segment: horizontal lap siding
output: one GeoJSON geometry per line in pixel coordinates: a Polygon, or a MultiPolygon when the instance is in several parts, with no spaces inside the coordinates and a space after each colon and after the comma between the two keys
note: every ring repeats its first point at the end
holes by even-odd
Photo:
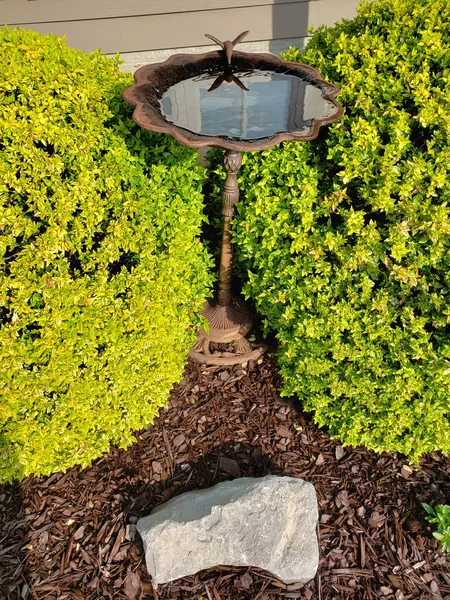
{"type": "Polygon", "coordinates": [[[42,33],[53,33],[66,36],[69,45],[88,51],[100,48],[104,53],[130,52],[210,44],[203,33],[211,33],[220,38],[227,39],[246,29],[252,30],[246,41],[253,41],[305,37],[309,25],[331,24],[336,20],[353,17],[359,0],[246,0],[181,0],[87,0],[0,0],[0,22],[36,30],[42,33]]]}
{"type": "Polygon", "coordinates": [[[296,3],[309,0],[0,0],[0,15],[5,22],[12,24],[20,24],[26,22],[34,22],[32,23],[107,18],[188,12],[236,7],[271,5],[278,3],[296,3]]]}

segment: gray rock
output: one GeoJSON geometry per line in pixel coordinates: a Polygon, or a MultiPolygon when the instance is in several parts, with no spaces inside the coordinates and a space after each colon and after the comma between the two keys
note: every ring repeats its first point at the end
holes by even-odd
{"type": "Polygon", "coordinates": [[[186,493],[172,499],[153,510],[150,515],[137,521],[137,529],[143,540],[147,567],[155,585],[168,582],[218,565],[259,567],[268,571],[286,583],[310,581],[315,575],[319,557],[316,527],[318,516],[317,499],[313,485],[303,480],[289,477],[267,476],[262,478],[240,478],[219,484],[211,488],[186,493]]]}

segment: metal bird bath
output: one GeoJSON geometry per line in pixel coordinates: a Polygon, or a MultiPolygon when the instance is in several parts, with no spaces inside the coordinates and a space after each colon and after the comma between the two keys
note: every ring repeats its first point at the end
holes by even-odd
{"type": "Polygon", "coordinates": [[[264,150],[285,141],[309,141],[317,136],[320,126],[338,120],[342,114],[342,107],[334,100],[339,91],[335,85],[324,81],[317,70],[309,66],[285,61],[269,53],[246,53],[233,50],[248,32],[243,32],[234,41],[221,42],[212,36],[206,35],[221,46],[222,50],[201,54],[181,54],[172,56],[165,62],[142,67],[135,74],[136,83],[122,94],[127,102],[136,106],[132,119],[142,128],[172,135],[181,143],[193,148],[205,146],[224,148],[224,167],[227,174],[222,195],[223,230],[218,290],[216,299],[208,300],[201,314],[208,320],[208,331],[201,328],[191,356],[204,363],[218,365],[242,364],[259,357],[264,351],[264,346],[253,347],[245,337],[251,328],[252,320],[245,303],[231,294],[232,260],[231,222],[239,196],[237,174],[241,165],[241,152],[264,150]],[[232,344],[232,351],[219,350],[222,344],[232,344]]]}

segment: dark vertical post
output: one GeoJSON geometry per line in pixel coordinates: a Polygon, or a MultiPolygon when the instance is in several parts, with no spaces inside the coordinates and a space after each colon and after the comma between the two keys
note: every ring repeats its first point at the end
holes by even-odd
{"type": "Polygon", "coordinates": [[[237,174],[242,163],[242,158],[240,152],[230,150],[226,150],[224,157],[224,167],[227,175],[222,196],[222,213],[224,217],[220,265],[218,298],[217,298],[219,306],[229,306],[231,303],[231,284],[232,276],[233,248],[231,238],[231,220],[235,211],[235,205],[239,198],[239,191],[237,179],[237,174]]]}

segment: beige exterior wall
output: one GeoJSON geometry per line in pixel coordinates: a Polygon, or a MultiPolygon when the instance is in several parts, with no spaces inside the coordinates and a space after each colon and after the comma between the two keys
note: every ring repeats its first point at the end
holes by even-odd
{"type": "Polygon", "coordinates": [[[0,0],[0,23],[32,29],[44,33],[53,33],[66,36],[69,45],[87,51],[99,48],[105,53],[133,53],[178,48],[206,46],[212,43],[204,37],[204,33],[211,33],[220,38],[228,39],[247,29],[251,31],[247,42],[254,42],[304,38],[310,25],[331,24],[338,19],[354,17],[359,0],[0,0]]]}

